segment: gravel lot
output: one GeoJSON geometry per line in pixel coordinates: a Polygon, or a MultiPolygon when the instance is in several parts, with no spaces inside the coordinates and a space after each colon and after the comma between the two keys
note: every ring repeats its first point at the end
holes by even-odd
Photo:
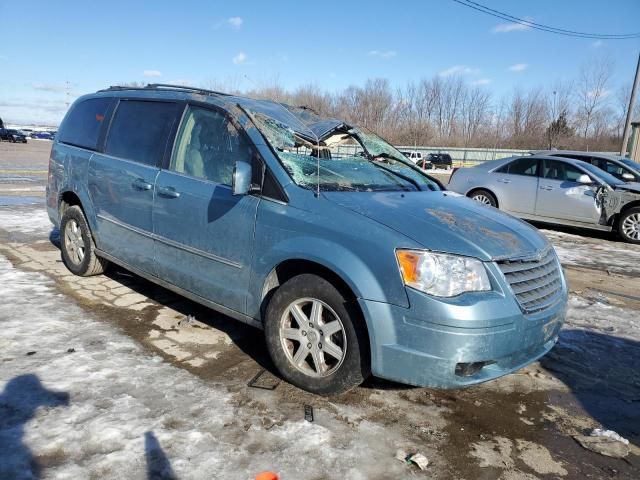
{"type": "Polygon", "coordinates": [[[207,478],[250,479],[262,470],[276,470],[284,480],[337,478],[360,479],[408,478],[431,479],[640,478],[640,331],[637,320],[640,309],[640,247],[623,244],[611,236],[564,229],[543,229],[558,251],[569,280],[571,293],[567,322],[553,351],[539,362],[496,381],[455,392],[410,387],[375,379],[344,395],[328,398],[311,395],[278,380],[266,353],[261,332],[220,315],[117,268],[93,278],[74,277],[62,266],[56,236],[42,206],[50,142],[33,140],[26,145],[0,143],[0,297],[0,446],[0,478],[207,478]],[[629,454],[622,460],[586,450],[573,437],[596,428],[613,430],[630,441],[629,454]],[[394,459],[397,449],[424,454],[431,461],[425,471],[394,459]],[[264,369],[259,383],[274,390],[249,387],[248,382],[264,369]],[[304,405],[314,407],[314,423],[304,421],[304,405]]]}

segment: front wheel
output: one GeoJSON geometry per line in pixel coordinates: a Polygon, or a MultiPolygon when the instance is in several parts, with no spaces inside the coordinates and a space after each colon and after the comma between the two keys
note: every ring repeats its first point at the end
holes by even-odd
{"type": "Polygon", "coordinates": [[[287,281],[276,291],[268,305],[265,321],[265,336],[268,350],[277,369],[287,381],[307,391],[325,395],[345,392],[361,384],[370,375],[370,367],[367,338],[357,307],[347,300],[338,289],[325,279],[312,274],[301,274],[287,281]]]}
{"type": "Polygon", "coordinates": [[[640,244],[640,207],[635,207],[629,209],[622,214],[620,218],[618,229],[620,235],[623,240],[630,243],[640,244]]]}
{"type": "Polygon", "coordinates": [[[497,208],[498,203],[496,197],[492,193],[484,189],[480,189],[473,192],[469,197],[474,200],[482,204],[491,206],[497,208]]]}

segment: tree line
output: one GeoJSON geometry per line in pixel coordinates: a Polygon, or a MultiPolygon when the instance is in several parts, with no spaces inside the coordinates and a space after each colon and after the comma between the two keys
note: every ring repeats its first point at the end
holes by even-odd
{"type": "MultiPolygon", "coordinates": [[[[353,85],[339,91],[331,92],[313,84],[286,90],[277,79],[267,82],[242,93],[233,82],[208,81],[202,87],[230,93],[240,93],[256,98],[270,99],[298,106],[308,106],[321,115],[335,117],[369,128],[396,145],[537,149],[549,148],[612,151],[619,150],[624,128],[624,122],[631,91],[631,83],[614,89],[612,85],[613,66],[611,61],[603,57],[584,64],[575,78],[558,80],[547,85],[528,89],[517,87],[509,93],[498,96],[485,85],[476,85],[462,76],[435,75],[394,88],[386,78],[371,78],[361,86],[353,85]]],[[[640,107],[636,105],[636,118],[640,113],[640,107]]]]}
{"type": "MultiPolygon", "coordinates": [[[[245,94],[258,98],[266,98],[291,104],[308,106],[320,114],[340,118],[371,129],[397,145],[541,149],[553,148],[610,151],[619,150],[623,133],[625,116],[631,92],[631,83],[614,89],[612,85],[613,64],[608,60],[603,58],[584,64],[575,79],[558,80],[548,85],[529,89],[519,88],[498,97],[487,86],[475,85],[461,76],[433,76],[395,88],[384,78],[369,79],[361,86],[350,86],[338,92],[328,92],[315,85],[302,86],[292,91],[282,88],[277,81],[251,89],[245,94]]],[[[216,88],[225,87],[217,82],[210,82],[208,86],[216,88]]],[[[635,106],[636,119],[640,112],[640,105],[635,106]]]]}

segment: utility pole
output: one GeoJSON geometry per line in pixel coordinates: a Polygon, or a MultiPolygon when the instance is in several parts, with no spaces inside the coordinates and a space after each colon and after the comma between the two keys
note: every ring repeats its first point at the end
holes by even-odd
{"type": "Polygon", "coordinates": [[[627,144],[630,133],[630,126],[634,109],[637,90],[640,82],[640,52],[638,58],[638,62],[636,70],[635,77],[631,93],[629,105],[627,111],[625,126],[624,130],[622,143],[620,153],[621,156],[625,156],[626,152],[627,144]]]}

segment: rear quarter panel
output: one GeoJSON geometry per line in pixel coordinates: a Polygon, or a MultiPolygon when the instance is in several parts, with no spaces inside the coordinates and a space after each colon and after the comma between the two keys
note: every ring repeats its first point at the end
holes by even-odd
{"type": "Polygon", "coordinates": [[[90,160],[93,152],[84,149],[55,142],[52,147],[49,165],[49,174],[46,195],[47,210],[51,220],[58,228],[60,224],[60,204],[63,194],[67,192],[72,192],[78,196],[90,227],[95,231],[95,219],[94,210],[87,191],[88,171],[90,160]]]}

